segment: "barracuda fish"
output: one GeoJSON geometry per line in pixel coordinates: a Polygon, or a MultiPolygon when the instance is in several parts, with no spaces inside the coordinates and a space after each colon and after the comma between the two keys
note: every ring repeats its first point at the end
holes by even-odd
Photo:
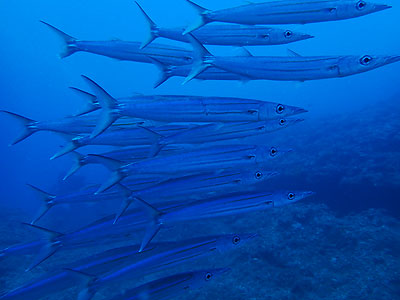
{"type": "Polygon", "coordinates": [[[119,212],[116,216],[115,221],[116,223],[120,217],[128,208],[131,203],[135,201],[136,197],[143,199],[152,203],[173,199],[187,204],[191,201],[207,198],[214,196],[222,195],[226,193],[234,191],[251,190],[257,186],[257,184],[264,183],[271,178],[280,174],[277,172],[264,170],[261,168],[249,170],[227,170],[218,174],[214,172],[177,178],[164,181],[144,189],[134,192],[128,197],[123,199],[123,203],[119,212]]]}
{"type": "MultiPolygon", "coordinates": [[[[150,156],[152,148],[151,146],[133,146],[131,147],[126,147],[108,152],[100,154],[102,156],[123,162],[127,163],[126,164],[140,161],[152,157],[150,156]]],[[[63,179],[64,181],[75,173],[82,167],[86,165],[93,164],[101,164],[95,156],[83,155],[74,151],[70,153],[73,154],[74,163],[70,170],[63,179]]],[[[162,148],[158,156],[166,156],[183,152],[194,148],[189,145],[169,145],[162,148]]]]}
{"type": "Polygon", "coordinates": [[[214,278],[231,271],[228,267],[221,269],[217,269],[197,271],[183,273],[174,275],[156,280],[126,291],[125,292],[114,297],[110,300],[141,300],[145,299],[160,300],[173,299],[189,289],[196,289],[205,285],[214,280],[214,278]]]}
{"type": "Polygon", "coordinates": [[[218,57],[214,56],[197,40],[192,35],[188,35],[195,50],[194,61],[191,72],[184,82],[185,83],[191,80],[211,66],[219,68],[226,71],[236,73],[252,79],[287,81],[301,81],[345,77],[356,74],[365,72],[393,63],[400,61],[400,56],[371,56],[367,55],[361,56],[325,56],[303,57],[298,55],[293,57],[239,57],[218,57]]]}
{"type": "Polygon", "coordinates": [[[154,135],[159,137],[157,142],[153,146],[151,152],[151,156],[156,156],[163,147],[172,144],[200,144],[221,141],[232,140],[236,140],[259,135],[269,133],[283,129],[302,121],[304,119],[293,119],[290,118],[286,119],[281,119],[257,122],[237,123],[214,123],[200,126],[180,132],[174,135],[164,136],[154,131],[154,135]]]}
{"type": "MultiPolygon", "coordinates": [[[[119,222],[115,224],[116,214],[107,216],[71,232],[63,233],[39,226],[30,224],[26,224],[31,227],[45,233],[47,238],[20,244],[6,248],[0,251],[0,257],[5,257],[27,255],[35,255],[35,258],[25,271],[30,271],[57,253],[67,250],[94,246],[98,245],[100,239],[103,244],[112,244],[119,241],[124,241],[139,230],[145,229],[148,224],[148,219],[144,213],[143,209],[136,208],[127,210],[125,214],[119,218],[119,222]]],[[[176,209],[186,204],[181,201],[170,201],[157,204],[157,208],[167,211],[172,209],[176,209]]],[[[138,251],[139,247],[135,250],[138,251]]]]}
{"type": "Polygon", "coordinates": [[[131,176],[136,176],[156,174],[175,177],[179,174],[191,175],[218,170],[220,172],[225,169],[235,169],[240,168],[247,169],[256,168],[263,165],[272,159],[292,150],[290,149],[278,149],[274,147],[259,146],[253,145],[225,145],[221,146],[215,146],[207,148],[164,157],[157,157],[134,163],[126,164],[104,157],[97,155],[98,159],[108,168],[113,172],[108,181],[104,182],[100,188],[96,193],[101,193],[119,182],[124,178],[131,176]]]}
{"type": "Polygon", "coordinates": [[[13,300],[41,299],[75,286],[86,286],[88,283],[88,277],[77,272],[86,272],[86,273],[99,276],[113,270],[117,270],[127,264],[132,264],[172,249],[178,248],[182,246],[188,247],[191,242],[196,243],[195,239],[181,242],[172,242],[154,243],[144,251],[140,253],[138,252],[140,245],[126,246],[108,250],[98,254],[92,255],[64,267],[66,268],[50,272],[42,277],[12,291],[0,297],[0,299],[13,300]]]}
{"type": "Polygon", "coordinates": [[[216,218],[231,215],[238,215],[249,212],[266,210],[274,207],[278,207],[297,202],[307,197],[311,196],[314,192],[292,191],[282,191],[278,192],[262,192],[248,193],[203,200],[197,202],[191,203],[184,207],[167,212],[163,212],[137,197],[137,199],[149,213],[151,220],[141,246],[140,251],[146,248],[147,246],[160,230],[164,224],[168,225],[183,222],[205,219],[216,218]]]}
{"type": "Polygon", "coordinates": [[[79,40],[65,33],[53,26],[43,21],[40,21],[46,25],[60,37],[65,44],[65,49],[60,55],[61,59],[67,57],[77,52],[87,52],[121,60],[148,63],[152,63],[148,58],[149,55],[153,56],[163,62],[174,65],[181,65],[190,63],[192,59],[191,51],[178,47],[160,44],[153,44],[145,49],[140,48],[141,43],[139,42],[122,41],[118,40],[104,41],[85,41],[79,40]]]}
{"type": "Polygon", "coordinates": [[[75,137],[65,146],[58,152],[50,158],[52,160],[85,146],[92,145],[124,146],[145,145],[153,145],[156,143],[160,136],[167,136],[176,134],[196,127],[198,125],[189,124],[185,125],[185,124],[180,125],[166,125],[155,127],[151,127],[149,128],[140,126],[135,128],[108,131],[100,135],[93,138],[88,135],[75,137]]]}
{"type": "Polygon", "coordinates": [[[101,276],[92,276],[88,274],[88,278],[93,278],[89,282],[86,288],[79,293],[78,299],[83,300],[88,300],[92,299],[99,289],[110,283],[128,276],[130,280],[141,277],[145,275],[154,273],[198,258],[208,256],[217,252],[221,253],[231,249],[236,248],[244,243],[253,239],[258,235],[254,234],[243,234],[225,235],[198,238],[188,241],[178,242],[176,246],[168,250],[160,252],[156,254],[132,264],[127,264],[119,270],[110,272],[101,276]]]}
{"type": "Polygon", "coordinates": [[[41,200],[43,205],[36,216],[30,224],[33,224],[40,220],[52,207],[59,205],[65,205],[81,203],[99,203],[103,201],[122,201],[124,204],[129,198],[133,192],[148,188],[163,181],[162,176],[153,175],[151,176],[144,176],[133,181],[126,181],[123,183],[130,187],[128,188],[123,185],[118,185],[106,192],[97,195],[93,194],[98,190],[99,186],[98,185],[94,185],[77,192],[58,195],[54,195],[44,191],[32,185],[28,184],[41,200]]]}
{"type": "Polygon", "coordinates": [[[143,97],[142,101],[136,101],[128,103],[121,103],[110,95],[94,81],[83,75],[83,77],[91,88],[102,108],[102,116],[98,125],[90,137],[95,137],[99,135],[118,119],[124,115],[159,121],[172,122],[240,122],[261,121],[280,118],[306,112],[306,110],[297,107],[284,105],[276,103],[255,100],[235,98],[212,97],[180,96],[171,95],[165,96],[155,96],[143,97]]]}
{"type": "MultiPolygon", "coordinates": [[[[246,46],[269,45],[275,45],[286,44],[311,38],[314,36],[286,29],[283,29],[260,26],[226,25],[209,25],[193,32],[193,35],[204,44],[211,45],[223,45],[246,46]]],[[[142,44],[141,48],[144,48],[157,38],[161,37],[183,42],[189,42],[186,36],[183,35],[185,28],[161,28],[152,20],[140,5],[136,2],[146,21],[149,27],[149,35],[146,41],[142,44]]]]}
{"type": "MultiPolygon", "coordinates": [[[[8,111],[1,110],[1,112],[10,116],[17,120],[23,126],[23,130],[20,136],[10,145],[14,145],[22,141],[38,131],[48,131],[60,133],[68,135],[88,134],[94,131],[99,116],[93,115],[78,116],[72,117],[67,117],[62,119],[50,121],[36,121],[8,111]]],[[[138,126],[138,125],[151,126],[155,124],[155,122],[134,118],[127,117],[129,118],[123,118],[114,123],[111,128],[112,130],[125,128],[126,129],[138,126]]]]}
{"type": "Polygon", "coordinates": [[[199,19],[185,30],[184,35],[199,28],[208,23],[217,21],[222,22],[253,25],[262,24],[301,24],[341,20],[359,17],[387,9],[392,7],[384,4],[377,4],[367,0],[313,0],[301,1],[285,0],[260,3],[253,3],[246,5],[214,11],[209,10],[196,4],[190,0],[186,0],[199,14],[199,19]]]}

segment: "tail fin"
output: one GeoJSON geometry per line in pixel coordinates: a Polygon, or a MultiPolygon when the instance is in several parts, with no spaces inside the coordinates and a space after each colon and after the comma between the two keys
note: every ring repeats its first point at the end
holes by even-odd
{"type": "Polygon", "coordinates": [[[75,87],[70,87],[71,91],[72,90],[80,96],[87,100],[87,106],[83,111],[76,115],[74,116],[81,116],[97,110],[101,108],[100,105],[97,100],[97,97],[94,95],[82,90],[75,87]]]}
{"type": "Polygon", "coordinates": [[[172,72],[171,72],[173,67],[169,65],[165,64],[158,60],[150,56],[148,56],[152,63],[157,67],[158,67],[161,72],[161,76],[160,77],[154,86],[154,88],[157,88],[158,87],[165,82],[170,78],[173,77],[172,72]]]}
{"type": "Polygon", "coordinates": [[[76,47],[75,43],[77,39],[65,33],[59,29],[50,24],[43,21],[39,21],[44,24],[54,31],[64,42],[65,43],[65,47],[63,51],[61,51],[60,56],[62,58],[68,57],[76,52],[81,51],[76,47]]]}
{"type": "Polygon", "coordinates": [[[86,81],[91,88],[99,103],[102,109],[102,111],[99,122],[96,126],[90,137],[93,138],[99,135],[105,131],[109,127],[120,117],[117,100],[110,95],[100,86],[95,82],[86,76],[82,76],[86,81]]]}
{"type": "Polygon", "coordinates": [[[13,117],[17,120],[23,125],[24,129],[20,136],[12,143],[9,146],[14,145],[22,141],[34,133],[38,131],[34,126],[34,124],[38,122],[35,121],[30,119],[14,113],[8,111],[0,110],[0,112],[7,114],[13,117]]]}
{"type": "Polygon", "coordinates": [[[163,142],[163,141],[165,138],[166,137],[146,127],[142,126],[137,126],[145,130],[151,134],[152,135],[153,135],[156,141],[156,142],[153,143],[150,149],[149,157],[155,157],[162,149],[165,145],[163,142]]]}
{"type": "Polygon", "coordinates": [[[79,140],[83,137],[77,137],[73,139],[65,146],[59,151],[50,158],[50,160],[54,160],[55,159],[71,152],[81,147],[79,140]]]}
{"type": "Polygon", "coordinates": [[[72,151],[71,154],[73,154],[74,158],[74,162],[73,165],[66,175],[65,175],[63,179],[64,181],[68,179],[71,176],[76,173],[79,169],[89,163],[85,160],[85,156],[75,151],[72,151]]]}
{"type": "Polygon", "coordinates": [[[192,69],[188,76],[185,79],[183,83],[184,84],[190,81],[195,78],[200,74],[210,67],[212,64],[208,63],[204,63],[207,57],[212,58],[213,56],[192,34],[188,34],[188,39],[190,42],[193,48],[194,53],[193,54],[193,60],[192,69]]]}
{"type": "Polygon", "coordinates": [[[185,35],[201,27],[210,22],[211,21],[207,18],[207,14],[211,11],[189,0],[186,0],[186,2],[187,2],[198,12],[199,16],[198,20],[186,29],[183,33],[183,35],[185,35]]]}
{"type": "Polygon", "coordinates": [[[142,206],[146,211],[149,215],[151,221],[147,228],[144,238],[143,238],[139,252],[142,252],[157,234],[161,228],[162,224],[159,222],[159,218],[163,213],[145,201],[137,197],[134,197],[137,202],[142,205],[142,206]]]}
{"type": "Polygon", "coordinates": [[[31,224],[23,223],[24,224],[36,229],[40,230],[48,235],[48,242],[42,247],[32,263],[31,264],[26,270],[26,272],[30,271],[31,270],[46,260],[53,255],[62,247],[62,243],[58,239],[65,234],[58,232],[46,228],[31,224]]]}
{"type": "Polygon", "coordinates": [[[120,208],[115,217],[113,224],[115,224],[125,212],[133,201],[132,194],[133,192],[122,184],[118,184],[117,187],[121,190],[123,201],[120,208]]]}
{"type": "Polygon", "coordinates": [[[113,186],[119,183],[122,179],[126,177],[126,175],[122,172],[121,167],[125,165],[123,162],[106,157],[100,155],[90,154],[86,156],[91,159],[95,159],[98,163],[102,164],[110,170],[112,171],[112,174],[108,181],[104,182],[96,192],[95,194],[98,194],[103,192],[107,190],[113,186]]]}
{"type": "Polygon", "coordinates": [[[143,49],[146,47],[158,37],[158,29],[159,29],[155,22],[154,22],[144,10],[141,6],[136,0],[135,2],[139,8],[145,18],[149,28],[149,33],[148,37],[142,44],[140,48],[143,49]]]}
{"type": "Polygon", "coordinates": [[[34,191],[35,191],[42,200],[43,204],[44,204],[36,216],[31,222],[31,224],[33,224],[40,220],[51,208],[55,205],[54,200],[57,196],[48,193],[30,184],[26,184],[34,191]]]}

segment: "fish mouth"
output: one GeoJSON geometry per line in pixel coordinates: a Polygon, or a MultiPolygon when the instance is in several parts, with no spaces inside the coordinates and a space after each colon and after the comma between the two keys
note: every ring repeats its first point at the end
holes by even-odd
{"type": "Polygon", "coordinates": [[[298,108],[294,110],[293,115],[295,115],[299,114],[306,113],[309,111],[307,110],[302,108],[298,108]]]}
{"type": "Polygon", "coordinates": [[[310,38],[315,38],[315,36],[307,34],[302,34],[301,38],[303,39],[301,40],[312,39],[310,38]]]}
{"type": "Polygon", "coordinates": [[[392,6],[384,4],[376,4],[375,7],[375,11],[380,11],[392,8],[392,6]]]}
{"type": "Polygon", "coordinates": [[[217,275],[221,275],[229,272],[233,269],[227,267],[225,268],[221,268],[213,270],[213,274],[214,273],[217,275]]]}
{"type": "Polygon", "coordinates": [[[304,198],[312,196],[316,194],[317,193],[310,191],[306,191],[308,192],[304,192],[304,198]]]}
{"type": "Polygon", "coordinates": [[[385,64],[391,64],[397,62],[399,62],[400,60],[400,56],[396,55],[398,56],[390,56],[385,59],[385,64]]]}

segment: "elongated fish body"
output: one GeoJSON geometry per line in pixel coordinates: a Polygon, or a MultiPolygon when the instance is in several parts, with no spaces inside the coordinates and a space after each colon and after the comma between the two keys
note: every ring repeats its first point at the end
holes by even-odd
{"type": "MultiPolygon", "coordinates": [[[[6,111],[0,111],[10,116],[19,121],[23,128],[20,136],[12,145],[16,144],[33,134],[40,131],[48,131],[70,135],[90,134],[94,130],[98,119],[98,115],[88,115],[72,117],[68,117],[58,120],[36,121],[14,113],[6,111]]],[[[131,118],[122,118],[116,122],[110,127],[110,131],[121,129],[125,129],[134,128],[138,126],[154,126],[154,122],[135,118],[131,118]]]]}
{"type": "Polygon", "coordinates": [[[163,145],[174,144],[200,144],[204,143],[235,139],[235,140],[272,132],[286,128],[289,126],[301,121],[300,119],[276,119],[278,120],[262,121],[258,122],[238,123],[209,124],[207,125],[201,126],[164,138],[159,141],[159,144],[163,145]]]}
{"type": "MultiPolygon", "coordinates": [[[[77,271],[95,275],[101,274],[108,272],[114,268],[118,269],[125,264],[139,261],[144,257],[151,255],[151,252],[157,253],[167,248],[172,247],[177,244],[165,242],[167,243],[155,243],[150,246],[143,252],[139,254],[140,245],[128,246],[109,250],[80,260],[71,264],[72,268],[77,271]]],[[[41,299],[48,296],[62,291],[74,286],[85,285],[89,280],[75,272],[62,269],[51,272],[0,297],[0,299],[11,300],[41,299]]]]}
{"type": "Polygon", "coordinates": [[[195,23],[186,30],[185,33],[190,32],[208,23],[217,21],[222,22],[253,25],[262,24],[302,24],[340,20],[354,18],[362,16],[390,8],[388,5],[372,3],[370,0],[311,0],[303,1],[284,0],[280,1],[275,1],[260,3],[253,3],[246,5],[214,11],[207,10],[189,1],[196,8],[200,14],[200,20],[195,23]]]}
{"type": "MultiPolygon", "coordinates": [[[[228,25],[208,25],[194,31],[193,34],[196,38],[204,44],[215,45],[227,45],[242,46],[251,45],[255,46],[260,45],[276,45],[289,43],[312,38],[310,35],[298,32],[293,32],[292,30],[275,28],[260,26],[228,25]]],[[[145,47],[158,37],[161,37],[183,42],[189,42],[189,40],[183,33],[185,32],[185,28],[166,28],[160,27],[155,23],[138,3],[137,4],[144,16],[149,28],[149,35],[147,40],[142,44],[142,48],[145,47]]]]}
{"type": "MultiPolygon", "coordinates": [[[[312,37],[310,35],[283,29],[260,26],[227,25],[226,25],[207,25],[207,26],[200,28],[192,33],[198,40],[207,45],[223,45],[246,46],[269,45],[275,45],[286,44],[307,39],[312,37]]],[[[190,42],[184,34],[183,36],[184,28],[175,28],[171,29],[165,28],[159,28],[155,31],[155,35],[161,37],[184,42],[190,42]]]]}
{"type": "Polygon", "coordinates": [[[145,63],[152,63],[147,56],[153,56],[165,63],[176,65],[181,65],[190,63],[192,58],[192,54],[190,50],[186,50],[182,48],[168,45],[156,44],[150,45],[144,49],[141,49],[141,42],[119,41],[118,40],[112,41],[80,41],[78,40],[68,45],[70,49],[75,52],[82,51],[109,57],[114,58],[119,60],[140,62],[145,63]]]}
{"type": "Polygon", "coordinates": [[[358,57],[354,56],[339,56],[337,57],[251,57],[236,59],[238,58],[215,58],[212,64],[222,69],[255,79],[287,81],[302,81],[322,79],[343,77],[359,73],[365,72],[392,62],[400,60],[397,56],[397,60],[393,57],[379,57],[373,58],[369,56],[358,57]],[[368,61],[367,65],[363,65],[366,59],[368,61]]]}
{"type": "Polygon", "coordinates": [[[290,81],[301,81],[322,79],[344,77],[365,72],[393,63],[400,61],[400,56],[372,56],[368,55],[360,56],[327,56],[303,57],[297,54],[292,57],[247,56],[235,57],[228,57],[214,56],[197,40],[192,35],[188,35],[194,49],[195,55],[195,61],[192,66],[192,70],[184,82],[187,82],[195,78],[211,66],[216,67],[229,72],[236,73],[250,80],[256,79],[290,81]]]}
{"type": "Polygon", "coordinates": [[[131,116],[146,119],[169,122],[243,122],[264,121],[293,115],[306,112],[306,110],[298,107],[283,105],[278,103],[247,99],[223,97],[178,96],[151,96],[143,97],[142,101],[138,100],[127,103],[121,103],[110,95],[94,81],[84,76],[85,81],[88,83],[102,108],[103,117],[98,124],[91,136],[93,137],[97,136],[103,132],[118,119],[122,116],[131,116]]]}
{"type": "Polygon", "coordinates": [[[224,171],[219,174],[212,173],[207,173],[168,180],[143,190],[135,192],[132,196],[140,198],[153,203],[169,199],[182,200],[185,204],[190,200],[196,200],[224,194],[233,190],[236,191],[243,189],[250,189],[256,185],[265,182],[272,177],[279,174],[276,172],[268,171],[263,168],[249,169],[228,170],[224,171]]]}
{"type": "MultiPolygon", "coordinates": [[[[100,154],[101,156],[124,162],[127,164],[147,159],[152,157],[152,146],[133,146],[129,147],[124,147],[120,149],[100,154]]],[[[86,165],[93,164],[101,164],[102,161],[99,161],[97,157],[88,155],[83,155],[76,152],[72,152],[74,155],[74,163],[64,178],[65,180],[78,171],[82,167],[86,165]]],[[[183,152],[192,149],[193,147],[189,145],[165,145],[159,152],[156,156],[166,156],[183,152]]]]}
{"type": "Polygon", "coordinates": [[[208,270],[204,270],[182,273],[158,279],[126,291],[125,292],[114,297],[110,300],[141,300],[145,299],[160,300],[172,299],[187,291],[189,289],[199,288],[214,280],[218,276],[223,274],[229,271],[229,269],[212,269],[208,270]]]}
{"type": "Polygon", "coordinates": [[[295,192],[286,191],[282,192],[250,192],[225,196],[202,200],[190,203],[184,207],[175,209],[165,212],[158,210],[139,198],[138,200],[146,209],[150,210],[153,220],[150,219],[149,228],[152,228],[152,235],[146,235],[142,242],[141,249],[145,249],[152,239],[158,232],[164,224],[171,225],[176,223],[185,222],[196,220],[207,219],[233,215],[237,215],[257,211],[261,211],[293,203],[312,195],[314,192],[295,192]]]}
{"type": "Polygon", "coordinates": [[[225,145],[223,146],[218,146],[187,152],[181,154],[149,159],[135,163],[124,165],[118,162],[102,157],[98,156],[103,162],[106,167],[110,168],[113,172],[109,180],[103,183],[98,192],[104,191],[121,181],[124,178],[130,176],[139,176],[142,174],[162,174],[176,179],[178,173],[187,175],[218,170],[244,168],[255,168],[267,163],[272,159],[292,150],[285,150],[272,147],[249,145],[225,145]]]}
{"type": "Polygon", "coordinates": [[[51,208],[58,205],[67,205],[83,203],[94,203],[99,204],[104,201],[121,202],[127,201],[133,192],[139,191],[155,185],[163,181],[162,176],[154,175],[149,176],[143,176],[140,178],[135,178],[135,181],[124,181],[124,185],[129,186],[129,189],[122,185],[118,185],[104,193],[98,194],[94,193],[101,187],[97,185],[91,186],[79,191],[75,192],[57,195],[53,195],[42,190],[32,185],[29,185],[42,201],[42,206],[33,220],[31,224],[35,223],[48,213],[51,208]]]}
{"type": "Polygon", "coordinates": [[[98,277],[87,284],[87,288],[81,291],[79,295],[80,299],[91,300],[98,290],[107,284],[125,277],[129,276],[130,279],[135,278],[140,278],[145,275],[164,270],[171,267],[202,257],[208,256],[217,252],[221,253],[231,249],[237,248],[241,245],[257,236],[254,234],[241,234],[237,235],[224,235],[198,238],[187,241],[177,242],[176,246],[157,253],[132,264],[128,264],[116,271],[113,271],[98,277]]]}
{"type": "Polygon", "coordinates": [[[196,127],[196,125],[187,124],[187,125],[181,124],[183,125],[165,125],[157,127],[149,127],[150,130],[140,126],[135,128],[108,131],[100,135],[93,138],[88,135],[75,137],[63,148],[54,155],[51,159],[54,159],[64,155],[82,147],[92,145],[117,146],[124,147],[124,146],[147,145],[152,145],[156,143],[160,136],[165,136],[174,135],[180,132],[196,127]]]}
{"type": "Polygon", "coordinates": [[[161,224],[167,224],[177,222],[183,222],[192,220],[205,219],[233,215],[237,215],[250,212],[270,209],[276,206],[282,206],[299,201],[313,194],[312,192],[288,191],[284,191],[282,192],[262,192],[248,193],[199,201],[190,204],[180,209],[174,210],[160,216],[157,221],[161,224]]]}

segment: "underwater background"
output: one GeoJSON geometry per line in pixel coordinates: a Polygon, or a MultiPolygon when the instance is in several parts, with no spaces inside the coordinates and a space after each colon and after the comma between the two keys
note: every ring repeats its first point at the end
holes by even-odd
{"type": "MultiPolygon", "coordinates": [[[[365,73],[348,77],[299,83],[293,82],[258,81],[243,83],[233,82],[195,81],[181,86],[182,78],[173,78],[157,89],[152,88],[160,73],[153,65],[118,60],[81,52],[61,60],[58,55],[62,45],[58,38],[38,20],[44,20],[77,38],[88,40],[107,40],[114,39],[143,41],[148,29],[134,1],[76,1],[0,1],[0,77],[0,109],[15,112],[35,120],[57,119],[76,113],[84,105],[83,100],[69,90],[69,86],[84,87],[80,74],[94,78],[114,96],[119,97],[136,93],[229,96],[277,102],[307,108],[306,121],[294,127],[265,136],[266,142],[296,149],[277,166],[281,175],[268,184],[277,188],[308,190],[316,192],[315,196],[300,203],[247,217],[227,217],[220,221],[201,221],[161,232],[156,240],[170,240],[197,235],[256,231],[262,236],[244,248],[221,258],[215,257],[197,262],[195,266],[230,265],[233,271],[210,286],[184,295],[184,299],[400,299],[400,76],[400,64],[393,64],[365,73]]],[[[41,203],[25,184],[30,183],[57,194],[79,189],[105,179],[107,172],[104,167],[92,164],[66,181],[61,180],[72,164],[69,155],[53,161],[48,160],[66,141],[55,133],[40,132],[12,147],[7,146],[17,137],[21,127],[8,116],[0,114],[0,217],[0,248],[37,238],[41,234],[26,227],[20,222],[30,222],[41,203]]],[[[313,39],[282,46],[248,47],[254,55],[286,56],[288,47],[304,56],[327,55],[400,54],[400,39],[396,25],[400,16],[400,5],[392,0],[393,9],[360,18],[336,22],[282,26],[314,35],[313,39]]],[[[93,249],[77,249],[52,258],[28,274],[21,263],[29,258],[0,258],[0,295],[44,273],[57,263],[65,263],[90,254],[93,249]]],[[[63,232],[90,222],[109,213],[111,206],[81,205],[72,207],[55,207],[41,225],[63,232]]],[[[181,0],[147,0],[140,3],[159,25],[168,26],[187,25],[195,16],[193,9],[181,0]]],[[[244,1],[204,1],[200,4],[215,9],[240,5],[244,1]]],[[[229,56],[236,51],[234,47],[206,47],[215,53],[229,56]]],[[[133,282],[125,281],[103,292],[103,296],[108,297],[123,287],[131,286],[133,282]]],[[[189,45],[160,38],[156,43],[166,43],[191,49],[189,45]]],[[[47,299],[76,299],[70,291],[47,299]]],[[[98,152],[106,148],[88,147],[81,152],[87,153],[98,152]]],[[[139,234],[133,241],[140,243],[139,234]]]]}

